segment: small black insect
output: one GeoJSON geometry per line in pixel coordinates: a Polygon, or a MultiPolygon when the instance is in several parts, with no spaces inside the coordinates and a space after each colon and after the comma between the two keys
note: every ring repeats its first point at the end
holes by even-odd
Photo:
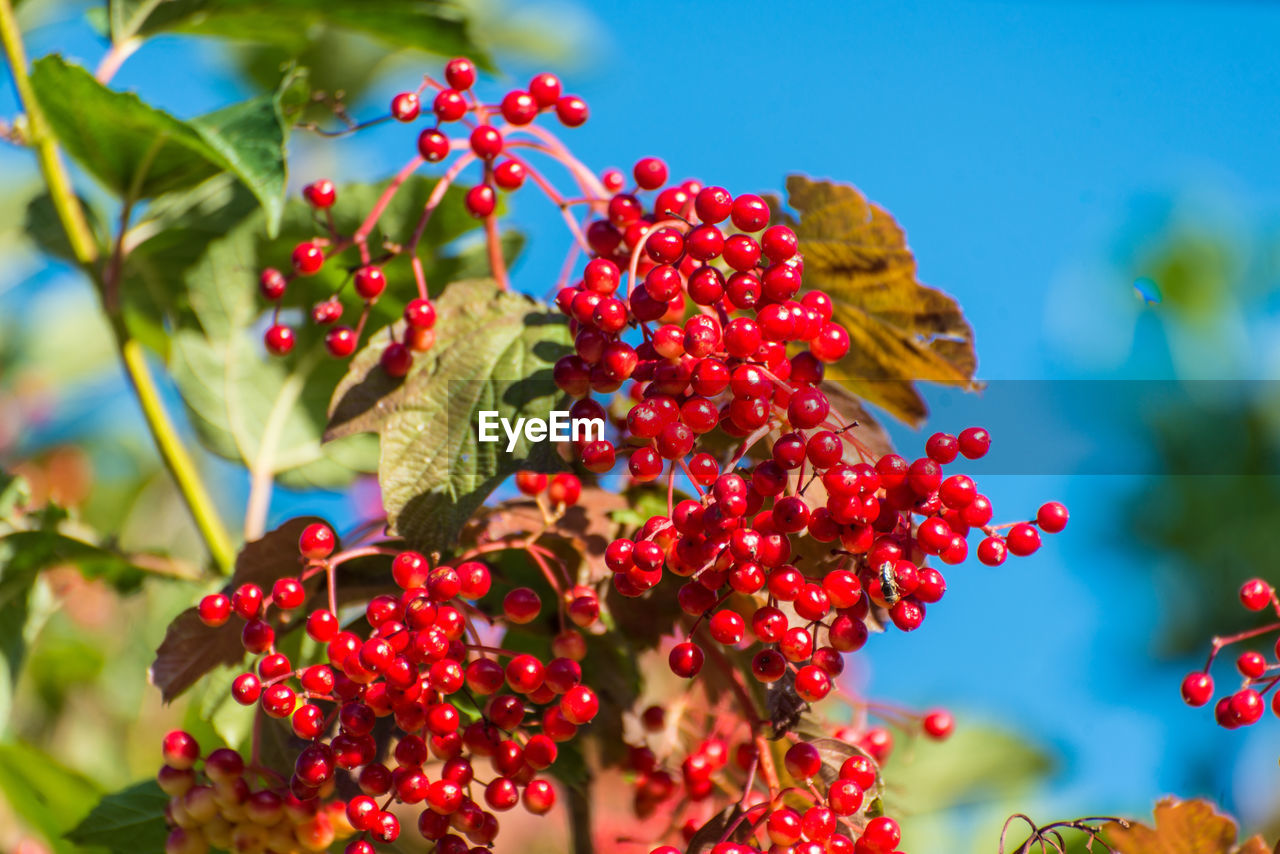
{"type": "Polygon", "coordinates": [[[883,600],[890,606],[894,605],[901,597],[897,585],[894,571],[895,565],[893,561],[885,561],[879,568],[879,574],[883,600]]]}

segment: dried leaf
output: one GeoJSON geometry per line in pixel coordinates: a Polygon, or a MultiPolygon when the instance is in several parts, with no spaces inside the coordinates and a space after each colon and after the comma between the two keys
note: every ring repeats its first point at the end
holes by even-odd
{"type": "MultiPolygon", "coordinates": [[[[1267,844],[1261,835],[1256,835],[1246,840],[1237,850],[1235,854],[1273,854],[1273,850],[1271,846],[1267,844]]],[[[1280,848],[1280,842],[1276,845],[1280,848]]]]}
{"type": "MultiPolygon", "coordinates": [[[[240,639],[243,621],[233,618],[221,627],[211,628],[200,621],[196,607],[187,609],[171,622],[149,670],[149,680],[161,690],[164,702],[171,702],[215,667],[241,661],[245,652],[240,639]]],[[[246,544],[238,556],[234,574],[222,591],[229,594],[244,583],[255,583],[267,591],[278,578],[300,573],[298,541],[304,528],[313,522],[324,521],[316,517],[300,517],[291,520],[256,541],[246,544]]]]}
{"type": "Polygon", "coordinates": [[[1234,847],[1237,834],[1237,825],[1233,819],[1216,811],[1212,803],[1204,799],[1178,801],[1172,798],[1166,798],[1158,802],[1154,811],[1154,827],[1133,822],[1127,829],[1112,821],[1103,828],[1106,840],[1118,851],[1124,854],[1228,854],[1233,851],[1263,854],[1266,850],[1265,842],[1260,849],[1251,839],[1239,850],[1234,847]]]}
{"type": "Polygon", "coordinates": [[[915,426],[928,412],[914,382],[926,381],[972,388],[976,362],[972,330],[953,297],[919,283],[914,257],[907,245],[904,232],[884,209],[870,203],[854,187],[792,175],[787,183],[789,205],[800,214],[795,227],[804,264],[805,282],[829,293],[834,303],[834,319],[844,325],[851,337],[851,353],[827,374],[840,381],[852,392],[915,426]]]}

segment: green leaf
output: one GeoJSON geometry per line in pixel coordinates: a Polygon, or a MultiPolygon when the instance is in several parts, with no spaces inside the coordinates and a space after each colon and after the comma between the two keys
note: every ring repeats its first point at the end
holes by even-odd
{"type": "Polygon", "coordinates": [[[169,799],[154,780],[147,780],[103,797],[84,820],[66,834],[66,838],[77,845],[99,847],[123,854],[162,850],[168,833],[165,818],[165,812],[169,799]]]}
{"type": "Polygon", "coordinates": [[[959,726],[945,744],[936,744],[920,739],[913,750],[904,754],[911,758],[894,769],[892,792],[919,813],[978,803],[1021,794],[1052,770],[1052,761],[1042,748],[1011,732],[981,725],[959,726]]]}
{"type": "Polygon", "coordinates": [[[57,138],[72,157],[114,193],[128,200],[139,200],[194,186],[223,171],[231,172],[255,194],[267,214],[268,229],[274,231],[281,214],[286,175],[285,148],[287,129],[280,115],[278,95],[263,95],[186,122],[146,104],[136,94],[113,91],[97,81],[88,71],[52,54],[33,63],[31,83],[57,138]]]}
{"type": "Polygon", "coordinates": [[[502,418],[546,417],[566,400],[551,379],[551,366],[571,349],[568,326],[544,306],[523,295],[499,290],[491,281],[472,280],[450,284],[437,302],[437,339],[432,350],[420,356],[404,381],[392,380],[379,366],[380,355],[392,338],[392,330],[382,329],[352,363],[350,371],[334,393],[326,440],[368,431],[378,432],[381,444],[379,478],[385,508],[394,531],[424,551],[447,550],[456,542],[460,529],[498,484],[521,468],[549,468],[558,464],[553,443],[530,443],[522,436],[509,454],[504,443],[480,443],[476,431],[479,410],[497,411],[502,418]]]}
{"type": "Polygon", "coordinates": [[[0,789],[12,810],[28,825],[42,834],[56,852],[72,852],[76,849],[64,839],[63,835],[80,820],[101,794],[96,785],[81,775],[67,768],[51,756],[21,742],[0,744],[0,789]]]}
{"type": "MultiPolygon", "coordinates": [[[[78,263],[54,206],[52,198],[46,190],[31,199],[27,204],[23,229],[39,249],[55,257],[71,263],[78,263]]],[[[79,198],[80,205],[86,213],[92,232],[97,238],[101,249],[105,244],[104,231],[100,214],[95,207],[84,198],[79,198]]]]}
{"type": "Polygon", "coordinates": [[[361,0],[330,0],[324,4],[306,0],[172,0],[158,4],[152,0],[111,0],[113,39],[134,34],[151,35],[164,31],[220,37],[278,46],[297,56],[320,29],[331,28],[361,32],[395,48],[413,48],[442,56],[467,55],[484,68],[492,67],[487,55],[472,38],[463,5],[439,0],[380,0],[375,5],[361,0]]]}

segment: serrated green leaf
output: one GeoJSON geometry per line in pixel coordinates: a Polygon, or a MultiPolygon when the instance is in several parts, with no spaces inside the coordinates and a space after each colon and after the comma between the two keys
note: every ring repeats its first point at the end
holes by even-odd
{"type": "Polygon", "coordinates": [[[66,767],[48,754],[21,742],[0,744],[0,789],[12,810],[30,827],[42,834],[51,847],[60,854],[74,851],[75,847],[62,836],[81,819],[101,794],[97,786],[80,774],[66,767]]]}
{"type": "Polygon", "coordinates": [[[492,282],[475,280],[450,284],[437,302],[437,339],[432,349],[416,359],[414,367],[403,381],[392,380],[379,366],[380,355],[391,339],[391,329],[382,329],[352,363],[350,371],[334,393],[326,439],[335,439],[372,430],[380,435],[379,479],[384,505],[393,529],[425,552],[450,549],[462,527],[498,484],[521,468],[547,468],[559,464],[552,443],[530,443],[522,436],[509,454],[504,443],[479,443],[476,430],[479,410],[497,411],[502,418],[546,417],[566,400],[551,380],[551,369],[557,359],[569,352],[571,338],[567,325],[537,302],[523,295],[499,290],[492,282]]]}
{"type": "Polygon", "coordinates": [[[67,840],[80,846],[99,847],[124,854],[162,850],[168,833],[165,818],[165,812],[169,799],[154,780],[147,780],[103,797],[84,820],[66,834],[67,840]]]}
{"type": "Polygon", "coordinates": [[[30,83],[56,135],[71,156],[113,192],[125,199],[140,200],[193,186],[227,170],[253,192],[267,213],[268,230],[275,229],[282,211],[286,169],[284,148],[287,132],[280,115],[277,95],[260,96],[186,122],[148,105],[135,94],[114,91],[101,84],[86,70],[52,54],[34,62],[30,83]]]}
{"type": "Polygon", "coordinates": [[[305,0],[173,0],[159,4],[145,0],[112,0],[113,38],[171,32],[232,38],[255,43],[277,45],[295,56],[305,48],[318,28],[330,27],[361,32],[394,47],[418,49],[441,56],[468,55],[483,67],[491,68],[488,56],[470,35],[464,6],[439,0],[382,0],[374,5],[360,0],[330,0],[324,4],[305,0]]]}

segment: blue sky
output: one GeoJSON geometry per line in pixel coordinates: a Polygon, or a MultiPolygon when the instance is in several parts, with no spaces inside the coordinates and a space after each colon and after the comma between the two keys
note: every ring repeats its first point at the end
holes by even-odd
{"type": "MultiPolygon", "coordinates": [[[[917,255],[922,280],[957,296],[976,330],[983,379],[1169,378],[1173,363],[1142,329],[1132,289],[1113,267],[1119,240],[1142,228],[1152,199],[1180,199],[1244,223],[1275,221],[1280,207],[1280,52],[1280,3],[1043,2],[641,3],[617,0],[593,5],[583,63],[564,69],[568,88],[589,100],[591,121],[564,136],[588,164],[625,167],[644,154],[663,155],[675,173],[726,185],[735,192],[780,189],[785,174],[800,172],[854,183],[899,218],[917,255]]],[[[1147,810],[1156,793],[1182,790],[1189,766],[1217,752],[1247,748],[1214,794],[1257,819],[1268,807],[1247,793],[1280,789],[1280,726],[1227,735],[1178,703],[1178,672],[1144,662],[1161,599],[1135,567],[1141,557],[1115,548],[1115,503],[1140,482],[1131,477],[1072,476],[1070,470],[1041,475],[999,476],[984,484],[1007,519],[1028,515],[1044,498],[1066,498],[1073,508],[1072,525],[1034,558],[992,570],[973,564],[949,571],[950,591],[916,635],[876,638],[870,682],[873,692],[923,705],[950,704],[975,717],[1004,721],[1063,754],[1067,762],[1041,806],[1057,817],[1100,809],[1147,810]]],[[[164,73],[170,62],[183,62],[191,42],[166,37],[147,45],[115,81],[184,116],[222,104],[237,90],[228,80],[209,85],[164,73]]],[[[518,286],[540,294],[555,275],[565,244],[555,213],[530,194],[515,207],[535,246],[518,269],[518,286]]],[[[391,128],[350,145],[345,174],[387,174],[412,152],[412,132],[391,128]]],[[[102,52],[86,28],[43,27],[30,38],[34,54],[62,47],[92,65],[102,52]]],[[[1034,443],[1033,425],[1002,406],[992,429],[1022,448],[1034,443]]],[[[414,80],[409,72],[378,90],[379,98],[414,80]]],[[[945,409],[930,427],[956,431],[945,409]]],[[[309,165],[329,169],[336,161],[319,152],[309,165]]],[[[19,156],[5,151],[0,168],[18,168],[19,156]]],[[[223,68],[211,54],[201,54],[206,72],[223,68]]],[[[0,109],[11,113],[12,92],[2,87],[0,109]]],[[[515,63],[511,76],[521,82],[532,69],[515,63]]],[[[310,180],[303,162],[294,180],[310,180]]]]}

